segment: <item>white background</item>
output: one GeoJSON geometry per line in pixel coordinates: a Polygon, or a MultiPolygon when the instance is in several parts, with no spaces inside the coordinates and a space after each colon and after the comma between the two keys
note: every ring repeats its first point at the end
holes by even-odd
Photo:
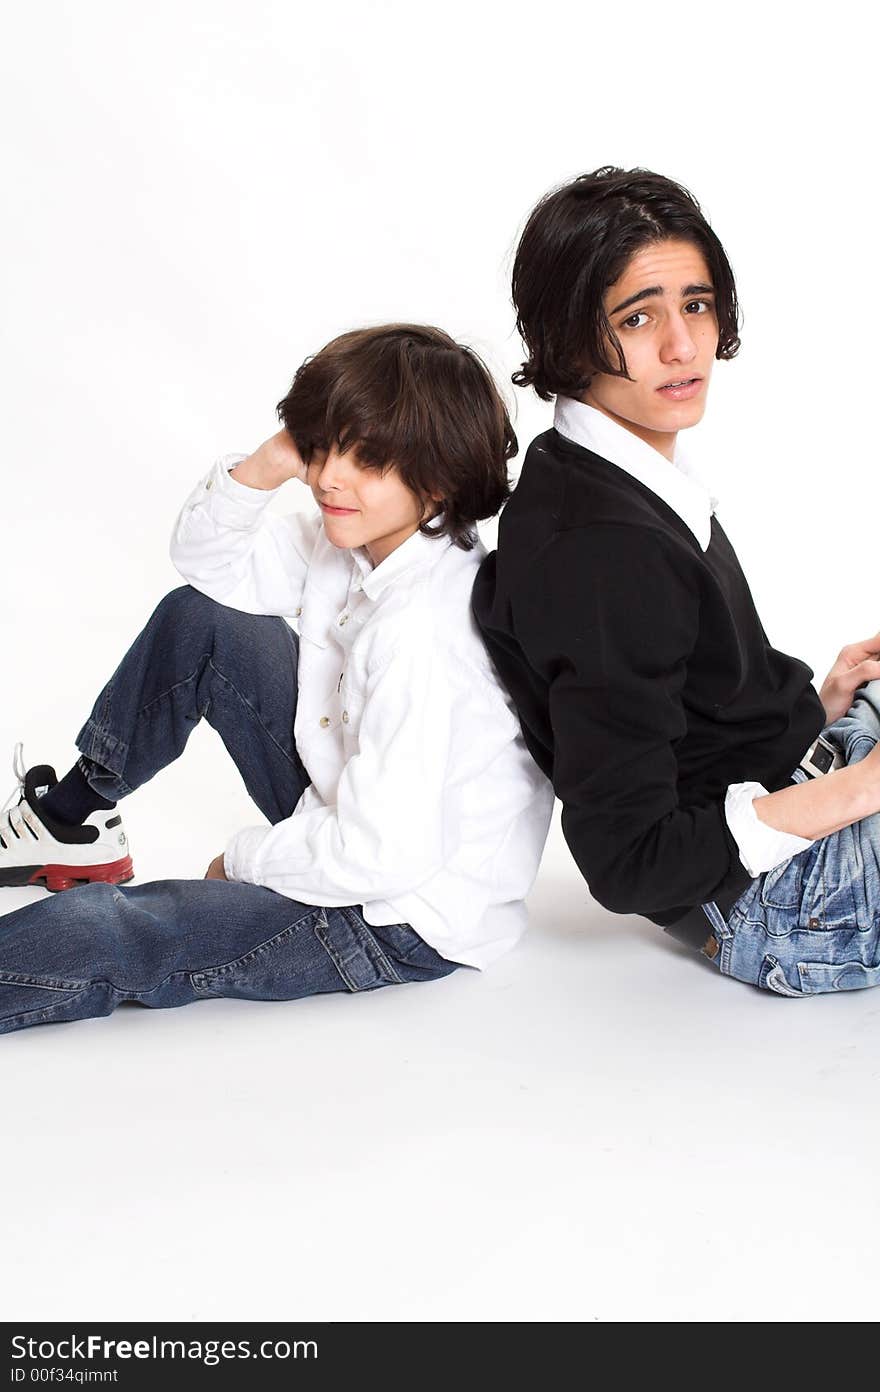
{"type": "MultiPolygon", "coordinates": [[[[511,252],[529,207],[549,187],[604,163],[660,169],[695,191],[734,264],[744,311],[741,356],[716,368],[708,419],[696,432],[771,640],[824,673],[842,644],[878,629],[874,417],[877,398],[875,56],[853,4],[761,7],[488,3],[311,5],[157,0],[151,4],[33,3],[6,23],[0,90],[4,197],[0,344],[3,396],[0,759],[22,738],[27,761],[71,765],[74,735],[123,650],[176,577],[166,554],[172,520],[191,486],[219,452],[251,449],[275,428],[273,409],[301,359],[344,328],[396,318],[436,323],[476,346],[503,381],[520,362],[508,287],[511,252]]],[[[725,981],[641,920],[612,918],[592,905],[555,829],[532,901],[533,929],[524,946],[484,977],[462,972],[436,986],[275,1007],[221,1001],[157,1015],[129,1007],[108,1020],[28,1031],[0,1039],[4,1210],[0,1302],[6,1318],[762,1319],[876,1317],[879,1000],[872,991],[795,1004],[725,981]]],[[[200,726],[184,758],[124,804],[139,879],[198,875],[254,811],[214,732],[200,726]]],[[[522,446],[550,421],[550,406],[516,392],[516,426],[522,446]]],[[[292,483],[274,506],[307,506],[292,483]]],[[[42,895],[3,890],[10,910],[42,895]]]]}

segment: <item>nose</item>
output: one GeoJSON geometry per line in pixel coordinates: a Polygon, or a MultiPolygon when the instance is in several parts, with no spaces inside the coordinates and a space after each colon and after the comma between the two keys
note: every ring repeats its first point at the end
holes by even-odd
{"type": "Polygon", "coordinates": [[[697,349],[692,331],[692,325],[681,315],[672,314],[667,318],[660,354],[662,361],[666,363],[691,363],[697,354],[697,349]]]}
{"type": "Polygon", "coordinates": [[[346,486],[347,476],[350,465],[335,445],[328,453],[318,473],[316,481],[320,491],[325,492],[338,491],[346,486]]]}

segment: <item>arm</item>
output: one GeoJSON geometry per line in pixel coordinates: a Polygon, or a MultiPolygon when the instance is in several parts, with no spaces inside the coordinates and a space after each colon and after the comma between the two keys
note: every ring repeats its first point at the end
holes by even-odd
{"type": "Polygon", "coordinates": [[[271,827],[246,827],[231,840],[224,857],[227,878],[260,884],[302,901],[325,906],[339,906],[392,897],[411,890],[441,869],[445,861],[444,826],[447,762],[450,748],[454,682],[466,683],[471,677],[454,673],[430,633],[409,631],[400,641],[393,656],[368,677],[356,749],[342,770],[335,805],[304,809],[271,827]]]}
{"type": "Polygon", "coordinates": [[[805,783],[796,784],[754,800],[754,810],[760,821],[776,830],[815,840],[833,833],[880,810],[880,744],[859,762],[805,783]]]}
{"type": "MultiPolygon", "coordinates": [[[[755,797],[752,804],[755,817],[765,826],[788,835],[815,840],[831,834],[880,810],[880,750],[879,746],[858,763],[806,783],[799,783],[768,795],[755,797]]],[[[880,663],[876,660],[880,644],[880,633],[843,648],[822,686],[820,696],[829,724],[846,713],[859,686],[880,676],[880,663]]],[[[765,862],[761,868],[772,868],[765,862]]]]}
{"type": "Polygon", "coordinates": [[[307,470],[290,436],[282,430],[249,457],[229,456],[219,461],[190,494],[175,523],[170,548],[171,560],[186,581],[217,601],[250,613],[293,614],[300,603],[305,577],[320,525],[320,517],[299,512],[282,518],[266,510],[281,484],[291,477],[306,481],[307,470]]]}

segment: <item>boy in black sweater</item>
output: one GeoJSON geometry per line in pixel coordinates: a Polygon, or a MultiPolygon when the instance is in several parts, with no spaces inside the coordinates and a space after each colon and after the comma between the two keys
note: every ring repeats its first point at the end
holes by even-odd
{"type": "Polygon", "coordinates": [[[498,550],[485,560],[474,589],[474,613],[497,668],[516,702],[527,744],[563,803],[563,833],[596,899],[612,911],[641,913],[702,951],[725,973],[788,996],[880,983],[880,748],[880,634],[844,649],[817,696],[809,667],[769,645],[736,555],[714,514],[714,501],[682,455],[677,433],[701,420],[714,358],[733,358],[739,346],[736,289],[726,254],[689,191],[656,173],[602,168],[550,194],[532,211],[516,253],[512,292],[528,357],[514,381],[556,401],[554,427],[531,443],[517,488],[501,519],[498,550]]]}

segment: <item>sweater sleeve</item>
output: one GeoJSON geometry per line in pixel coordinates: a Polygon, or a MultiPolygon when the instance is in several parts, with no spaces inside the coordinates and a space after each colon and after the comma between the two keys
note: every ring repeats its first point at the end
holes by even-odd
{"type": "Polygon", "coordinates": [[[728,890],[742,890],[749,880],[726,820],[723,799],[683,806],[679,802],[676,746],[688,729],[683,697],[689,659],[698,635],[700,590],[666,538],[648,529],[601,524],[555,534],[530,574],[529,590],[514,599],[514,621],[522,647],[547,684],[554,750],[553,784],[563,805],[562,827],[568,845],[596,900],[613,912],[673,916],[728,890]]]}

